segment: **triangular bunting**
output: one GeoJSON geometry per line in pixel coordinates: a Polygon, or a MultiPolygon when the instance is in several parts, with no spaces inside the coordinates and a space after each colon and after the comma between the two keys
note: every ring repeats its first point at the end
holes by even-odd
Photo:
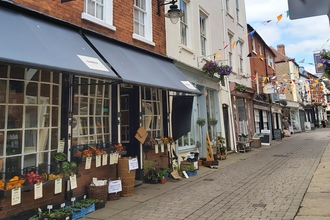
{"type": "Polygon", "coordinates": [[[248,57],[252,57],[252,53],[250,53],[246,56],[248,57]]]}
{"type": "Polygon", "coordinates": [[[232,42],[232,49],[234,49],[236,44],[236,42],[232,42]]]}
{"type": "Polygon", "coordinates": [[[278,16],[277,17],[278,22],[277,20],[278,23],[282,18],[282,14],[278,16]]]}
{"type": "Polygon", "coordinates": [[[252,30],[254,31],[250,32],[250,37],[251,39],[253,35],[256,31],[257,30],[252,30]]]}

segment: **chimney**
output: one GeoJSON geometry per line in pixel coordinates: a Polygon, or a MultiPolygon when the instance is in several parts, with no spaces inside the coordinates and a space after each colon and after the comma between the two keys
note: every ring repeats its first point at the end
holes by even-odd
{"type": "Polygon", "coordinates": [[[284,44],[279,44],[281,45],[277,45],[277,51],[283,55],[285,55],[285,48],[284,44]]]}

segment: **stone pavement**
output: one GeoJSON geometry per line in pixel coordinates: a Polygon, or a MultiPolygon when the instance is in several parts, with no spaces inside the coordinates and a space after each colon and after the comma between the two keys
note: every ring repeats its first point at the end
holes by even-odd
{"type": "Polygon", "coordinates": [[[120,220],[137,219],[226,219],[234,220],[253,219],[304,220],[325,219],[330,220],[330,212],[328,207],[330,203],[330,152],[329,139],[330,129],[319,129],[312,132],[295,134],[280,141],[272,141],[271,146],[263,146],[259,148],[254,148],[248,153],[235,153],[228,155],[226,160],[219,161],[218,169],[212,169],[205,167],[200,167],[197,176],[179,180],[170,179],[166,184],[143,184],[134,189],[134,195],[129,197],[123,197],[115,201],[108,201],[105,208],[87,215],[84,219],[116,219],[120,220]]]}

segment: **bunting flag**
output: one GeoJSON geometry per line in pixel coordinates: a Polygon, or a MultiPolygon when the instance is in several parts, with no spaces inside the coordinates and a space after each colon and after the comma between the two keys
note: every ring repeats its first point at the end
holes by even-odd
{"type": "Polygon", "coordinates": [[[239,44],[240,40],[237,40],[236,43],[236,45],[239,44]]]}
{"type": "Polygon", "coordinates": [[[261,54],[257,57],[261,59],[263,58],[263,55],[261,54]]]}
{"type": "Polygon", "coordinates": [[[304,63],[305,61],[305,59],[304,59],[299,62],[297,63],[304,63]]]}
{"type": "Polygon", "coordinates": [[[234,49],[236,44],[236,42],[232,42],[232,46],[231,44],[232,48],[233,49],[234,49]]]}
{"type": "Polygon", "coordinates": [[[253,81],[256,80],[256,76],[254,75],[252,76],[251,77],[252,82],[253,81]]]}
{"type": "Polygon", "coordinates": [[[271,22],[271,20],[266,20],[268,21],[265,21],[261,24],[265,24],[271,22]]]}
{"type": "Polygon", "coordinates": [[[281,21],[280,20],[282,19],[282,14],[278,16],[277,17],[277,23],[281,21]]]}
{"type": "Polygon", "coordinates": [[[289,10],[287,11],[286,12],[287,17],[289,17],[290,13],[289,14],[289,10]]]}
{"type": "Polygon", "coordinates": [[[252,57],[252,53],[250,53],[246,56],[248,57],[252,57]]]}
{"type": "Polygon", "coordinates": [[[250,34],[250,38],[252,38],[253,34],[257,31],[255,30],[253,30],[250,34]]]}
{"type": "Polygon", "coordinates": [[[274,76],[270,79],[275,80],[277,79],[277,76],[274,76]]]}
{"type": "Polygon", "coordinates": [[[226,49],[228,46],[228,44],[226,44],[223,49],[226,49]]]}

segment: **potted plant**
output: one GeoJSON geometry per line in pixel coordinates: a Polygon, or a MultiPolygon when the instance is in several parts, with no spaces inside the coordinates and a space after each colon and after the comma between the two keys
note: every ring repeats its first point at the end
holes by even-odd
{"type": "Polygon", "coordinates": [[[166,177],[168,176],[168,172],[169,172],[168,168],[160,168],[158,172],[158,176],[161,184],[165,184],[167,180],[166,177]]]}
{"type": "Polygon", "coordinates": [[[216,118],[209,118],[208,122],[211,127],[212,125],[213,129],[213,137],[215,140],[215,133],[216,135],[215,126],[217,125],[218,121],[216,118]]]}
{"type": "Polygon", "coordinates": [[[235,90],[236,90],[243,93],[246,89],[248,87],[243,84],[239,84],[235,86],[235,90]]]}
{"type": "Polygon", "coordinates": [[[202,70],[205,74],[212,78],[214,77],[214,74],[219,72],[219,66],[217,62],[212,60],[205,60],[205,64],[203,65],[202,70]]]}
{"type": "Polygon", "coordinates": [[[220,65],[219,68],[218,75],[219,75],[222,86],[225,86],[224,76],[228,76],[232,71],[232,67],[228,65],[220,65]]]}
{"type": "Polygon", "coordinates": [[[158,171],[155,166],[155,162],[151,160],[145,160],[144,166],[143,167],[145,175],[144,174],[144,179],[146,183],[148,183],[155,184],[159,182],[158,175],[158,171]]]}
{"type": "Polygon", "coordinates": [[[188,164],[186,164],[184,165],[184,169],[186,172],[188,176],[196,176],[197,174],[197,170],[195,168],[194,164],[192,163],[188,164]]]}

